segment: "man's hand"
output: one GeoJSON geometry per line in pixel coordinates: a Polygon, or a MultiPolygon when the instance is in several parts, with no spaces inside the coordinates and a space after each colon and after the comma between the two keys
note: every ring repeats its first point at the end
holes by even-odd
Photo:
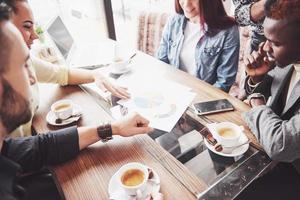
{"type": "Polygon", "coordinates": [[[262,98],[252,98],[251,100],[247,99],[246,98],[243,102],[250,106],[254,108],[255,107],[262,105],[266,105],[266,103],[264,99],[262,98]]]}
{"type": "Polygon", "coordinates": [[[242,101],[247,104],[249,106],[251,106],[249,101],[250,100],[246,99],[242,101]]]}
{"type": "Polygon", "coordinates": [[[133,113],[126,116],[126,117],[121,120],[113,122],[111,125],[112,127],[112,131],[113,135],[120,135],[124,137],[127,137],[139,134],[147,133],[153,131],[153,128],[152,128],[148,126],[149,122],[148,120],[144,118],[140,115],[136,113],[133,113]]]}
{"type": "MultiPolygon", "coordinates": [[[[125,137],[133,136],[139,134],[147,133],[153,131],[153,128],[152,128],[148,126],[149,123],[150,122],[138,114],[137,113],[133,113],[126,116],[126,117],[121,120],[116,121],[111,123],[112,133],[112,135],[119,135],[125,137]]],[[[97,131],[97,127],[80,127],[78,128],[79,140],[79,146],[80,150],[81,150],[94,143],[99,141],[99,136],[97,131]]]]}
{"type": "Polygon", "coordinates": [[[266,105],[266,103],[264,99],[262,98],[252,98],[249,103],[250,103],[250,105],[252,108],[263,105],[266,105]]]}
{"type": "Polygon", "coordinates": [[[110,82],[108,78],[104,77],[101,73],[95,73],[94,78],[95,82],[98,87],[104,91],[108,91],[112,93],[111,94],[122,99],[126,99],[130,98],[130,94],[128,93],[127,88],[122,87],[115,85],[110,82]]]}
{"type": "Polygon", "coordinates": [[[260,82],[263,78],[265,74],[266,74],[273,68],[274,64],[274,63],[268,60],[267,54],[263,49],[265,42],[264,42],[260,44],[259,47],[258,51],[253,51],[252,54],[249,54],[244,57],[244,61],[245,69],[247,73],[251,78],[251,80],[255,83],[260,82]]]}

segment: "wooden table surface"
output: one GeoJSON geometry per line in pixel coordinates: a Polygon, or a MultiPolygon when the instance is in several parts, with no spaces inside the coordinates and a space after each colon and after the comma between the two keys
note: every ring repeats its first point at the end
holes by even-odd
{"type": "MultiPolygon", "coordinates": [[[[161,180],[161,191],[164,195],[165,199],[196,199],[197,194],[209,188],[205,183],[193,174],[182,164],[166,151],[147,135],[139,135],[131,138],[113,137],[115,138],[107,143],[99,142],[82,151],[75,159],[66,163],[54,167],[55,174],[67,199],[108,199],[108,187],[109,181],[113,174],[124,164],[131,162],[140,162],[154,169],[158,174],[161,180]]],[[[149,56],[139,52],[133,62],[134,67],[134,72],[141,72],[148,76],[155,76],[158,72],[163,73],[166,78],[170,79],[192,88],[197,94],[195,102],[226,98],[234,105],[235,111],[207,116],[211,119],[222,121],[230,121],[241,125],[245,125],[241,118],[241,113],[250,109],[247,105],[223,92],[187,74],[169,67],[169,66],[149,56]]],[[[39,109],[33,120],[33,125],[38,134],[57,129],[47,124],[45,117],[52,103],[61,98],[67,98],[72,100],[83,108],[83,115],[77,125],[81,126],[86,125],[97,125],[112,120],[111,116],[98,104],[92,96],[86,93],[77,86],[60,87],[55,85],[45,84],[40,84],[40,96],[41,96],[39,109]]],[[[248,129],[246,131],[247,135],[251,140],[252,146],[261,147],[248,129]]]]}

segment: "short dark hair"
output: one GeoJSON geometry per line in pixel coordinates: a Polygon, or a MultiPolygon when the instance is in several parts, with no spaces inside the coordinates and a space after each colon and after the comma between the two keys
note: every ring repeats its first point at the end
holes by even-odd
{"type": "Polygon", "coordinates": [[[6,2],[6,4],[10,6],[13,12],[14,13],[18,13],[17,2],[29,2],[26,0],[2,0],[6,2]]]}
{"type": "Polygon", "coordinates": [[[300,20],[300,0],[267,0],[265,4],[265,13],[267,17],[273,19],[278,20],[289,19],[296,20],[300,20]]]}
{"type": "Polygon", "coordinates": [[[6,71],[8,63],[9,53],[11,48],[9,44],[11,42],[9,41],[8,41],[7,37],[2,27],[2,23],[9,20],[10,19],[11,7],[1,0],[0,1],[0,73],[2,73],[6,71]]]}
{"type": "Polygon", "coordinates": [[[7,20],[9,20],[11,11],[11,7],[4,2],[5,1],[0,0],[0,21],[7,20]]]}
{"type": "MultiPolygon", "coordinates": [[[[231,27],[236,24],[234,18],[228,16],[225,10],[222,0],[199,0],[200,16],[200,21],[202,28],[206,23],[208,27],[208,32],[216,30],[222,30],[231,27]]],[[[180,5],[179,0],[175,0],[175,10],[178,14],[182,14],[184,13],[182,8],[180,5]]]]}

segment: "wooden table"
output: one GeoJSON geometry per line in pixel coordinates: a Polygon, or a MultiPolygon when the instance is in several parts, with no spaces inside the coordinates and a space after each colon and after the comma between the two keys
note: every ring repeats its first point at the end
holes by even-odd
{"type": "MultiPolygon", "coordinates": [[[[82,151],[79,156],[75,159],[59,166],[55,167],[55,173],[67,199],[108,199],[108,184],[111,177],[123,164],[130,162],[140,162],[152,167],[158,174],[161,180],[161,192],[165,195],[166,199],[174,199],[178,198],[191,199],[195,199],[195,195],[200,191],[204,191],[207,188],[205,184],[191,173],[173,157],[158,145],[147,135],[141,135],[130,138],[113,137],[115,138],[107,143],[99,142],[82,151]],[[165,161],[170,167],[175,175],[182,178],[182,182],[188,186],[189,190],[181,183],[176,180],[173,175],[160,164],[161,159],[165,161]],[[156,159],[154,155],[160,156],[156,159]],[[190,189],[194,194],[189,191],[190,189]]],[[[112,120],[110,116],[93,100],[91,96],[85,93],[78,87],[66,87],[62,88],[57,86],[45,85],[41,86],[42,93],[41,106],[38,113],[34,119],[34,128],[39,133],[50,131],[55,129],[45,122],[45,117],[51,104],[58,99],[63,98],[71,99],[76,103],[81,105],[84,111],[82,118],[79,123],[79,126],[84,125],[99,124],[103,122],[112,120]],[[53,95],[53,99],[48,97],[53,95]]]]}
{"type": "MultiPolygon", "coordinates": [[[[67,199],[108,199],[108,186],[111,176],[124,164],[130,162],[141,162],[153,168],[158,174],[161,180],[161,191],[164,195],[165,199],[195,199],[200,193],[208,190],[209,186],[202,180],[189,171],[186,167],[170,154],[161,147],[147,135],[141,135],[130,138],[113,137],[115,138],[107,143],[99,142],[82,151],[77,158],[73,160],[55,167],[54,170],[57,178],[67,199]]],[[[241,118],[241,113],[250,109],[247,105],[223,92],[187,74],[169,67],[169,66],[149,56],[139,52],[133,61],[133,72],[155,77],[156,73],[163,73],[166,78],[190,87],[198,94],[195,101],[204,101],[222,98],[227,98],[234,106],[236,111],[214,115],[210,115],[209,118],[220,121],[230,121],[241,125],[245,125],[241,118]]],[[[33,126],[38,133],[46,132],[50,130],[55,130],[56,128],[46,124],[45,117],[52,103],[59,99],[64,98],[72,99],[76,103],[81,105],[83,109],[83,115],[78,124],[79,126],[88,125],[97,125],[102,122],[112,120],[111,116],[95,100],[95,96],[89,94],[83,91],[80,87],[74,86],[61,87],[52,85],[46,85],[42,84],[40,88],[41,94],[40,107],[33,121],[33,126]]],[[[247,135],[251,140],[251,144],[256,147],[260,148],[259,144],[247,128],[247,135]]]]}

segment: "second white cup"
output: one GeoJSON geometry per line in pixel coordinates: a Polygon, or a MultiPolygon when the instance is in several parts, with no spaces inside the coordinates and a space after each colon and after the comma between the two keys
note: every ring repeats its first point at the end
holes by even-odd
{"type": "Polygon", "coordinates": [[[243,128],[242,127],[230,122],[221,122],[214,125],[214,133],[213,135],[219,143],[225,146],[229,146],[228,147],[237,145],[238,143],[243,130],[243,128]]]}
{"type": "Polygon", "coordinates": [[[131,195],[135,195],[140,198],[142,194],[146,188],[147,183],[149,174],[148,169],[145,165],[141,164],[142,163],[132,162],[134,163],[129,163],[124,165],[119,169],[118,174],[118,181],[121,186],[124,190],[126,194],[131,195]]]}
{"type": "Polygon", "coordinates": [[[63,120],[68,118],[72,116],[73,112],[73,104],[71,100],[65,99],[66,100],[61,100],[57,101],[51,105],[51,110],[55,115],[58,119],[62,119],[63,120]]]}
{"type": "Polygon", "coordinates": [[[114,72],[124,72],[122,71],[126,70],[128,62],[129,61],[121,58],[115,58],[112,64],[111,63],[111,67],[112,67],[114,72]]]}

